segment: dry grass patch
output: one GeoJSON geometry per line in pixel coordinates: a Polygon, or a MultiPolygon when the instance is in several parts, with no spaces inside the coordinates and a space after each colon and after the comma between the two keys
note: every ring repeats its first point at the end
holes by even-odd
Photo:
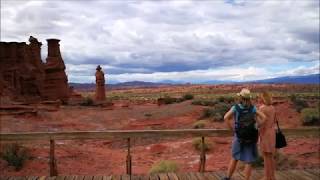
{"type": "Polygon", "coordinates": [[[149,174],[165,173],[172,172],[177,172],[178,170],[178,165],[175,161],[167,160],[163,160],[153,165],[149,172],[149,174]]]}
{"type": "MultiPolygon", "coordinates": [[[[196,150],[201,151],[202,145],[202,139],[200,138],[195,138],[192,140],[192,144],[193,146],[196,150]]],[[[205,151],[209,151],[214,148],[213,147],[214,144],[210,142],[206,141],[204,143],[204,149],[205,151]]]]}

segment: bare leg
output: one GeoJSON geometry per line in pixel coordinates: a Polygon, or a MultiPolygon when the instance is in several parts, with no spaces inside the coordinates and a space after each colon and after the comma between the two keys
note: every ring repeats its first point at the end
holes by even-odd
{"type": "Polygon", "coordinates": [[[228,168],[227,177],[230,178],[231,178],[234,172],[238,161],[232,158],[230,161],[228,168]]]}
{"type": "Polygon", "coordinates": [[[272,167],[271,172],[272,176],[272,180],[273,180],[277,179],[275,177],[276,166],[276,162],[275,159],[274,154],[272,154],[271,159],[271,163],[272,167]]]}
{"type": "Polygon", "coordinates": [[[246,164],[245,167],[244,172],[245,176],[245,180],[250,180],[250,179],[252,168],[251,164],[246,164]]]}
{"type": "Polygon", "coordinates": [[[264,152],[264,169],[266,180],[274,180],[275,178],[275,162],[273,156],[273,154],[271,153],[264,152]]]}
{"type": "Polygon", "coordinates": [[[266,179],[267,180],[272,180],[271,177],[272,161],[272,155],[271,153],[263,152],[264,156],[264,171],[266,179]]]}
{"type": "Polygon", "coordinates": [[[266,180],[267,179],[266,176],[267,173],[266,172],[267,167],[266,164],[266,157],[264,153],[261,153],[263,157],[264,161],[264,174],[262,178],[259,180],[266,180]]]}

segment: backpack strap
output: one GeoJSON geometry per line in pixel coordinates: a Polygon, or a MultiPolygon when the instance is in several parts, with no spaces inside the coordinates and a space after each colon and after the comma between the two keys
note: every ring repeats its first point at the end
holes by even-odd
{"type": "Polygon", "coordinates": [[[242,114],[242,110],[239,105],[240,104],[236,104],[234,105],[235,109],[236,112],[234,117],[236,118],[234,120],[235,124],[235,128],[238,128],[239,127],[238,122],[239,124],[238,120],[241,114],[242,114]]]}
{"type": "Polygon", "coordinates": [[[251,113],[253,112],[254,106],[252,105],[249,106],[251,107],[240,108],[240,107],[237,103],[235,106],[236,111],[239,113],[239,116],[242,112],[247,110],[248,111],[251,113]]]}
{"type": "Polygon", "coordinates": [[[236,112],[241,113],[242,111],[239,105],[237,104],[235,104],[235,108],[236,112]]]}
{"type": "Polygon", "coordinates": [[[280,132],[281,132],[281,131],[278,121],[277,114],[275,112],[275,116],[274,116],[277,127],[277,131],[280,132]]]}
{"type": "Polygon", "coordinates": [[[254,106],[252,105],[250,105],[249,110],[250,113],[253,113],[254,106]]]}

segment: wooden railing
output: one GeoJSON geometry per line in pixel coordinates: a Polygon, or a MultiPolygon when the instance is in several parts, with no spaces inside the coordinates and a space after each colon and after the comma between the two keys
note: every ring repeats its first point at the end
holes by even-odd
{"type": "MultiPolygon", "coordinates": [[[[179,137],[201,137],[201,148],[200,155],[199,172],[204,172],[205,170],[206,157],[204,145],[205,145],[205,137],[229,137],[233,135],[232,131],[224,129],[176,129],[172,130],[120,130],[98,131],[89,131],[55,132],[45,132],[11,133],[0,133],[0,142],[9,141],[27,141],[42,140],[46,140],[50,142],[49,163],[50,176],[57,176],[57,165],[55,159],[55,140],[76,140],[99,139],[104,139],[121,138],[127,140],[127,144],[126,171],[128,175],[132,175],[132,159],[130,151],[132,138],[144,138],[179,137]]],[[[319,137],[320,129],[318,128],[303,128],[299,129],[283,129],[284,134],[288,137],[314,136],[319,137]]]]}

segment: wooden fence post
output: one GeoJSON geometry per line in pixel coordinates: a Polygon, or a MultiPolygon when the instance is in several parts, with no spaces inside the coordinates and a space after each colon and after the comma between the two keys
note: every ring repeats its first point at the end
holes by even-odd
{"type": "Polygon", "coordinates": [[[57,168],[55,158],[55,143],[53,139],[50,139],[50,146],[49,161],[50,176],[52,177],[53,176],[57,176],[57,168]]]}
{"type": "Polygon", "coordinates": [[[201,139],[201,148],[200,159],[199,172],[204,173],[205,171],[206,156],[205,151],[206,151],[205,146],[205,140],[203,136],[201,139]]]}
{"type": "Polygon", "coordinates": [[[131,178],[132,170],[132,160],[130,152],[130,145],[131,147],[130,142],[130,138],[127,138],[127,144],[128,146],[127,153],[126,166],[127,174],[130,175],[131,178]]]}

